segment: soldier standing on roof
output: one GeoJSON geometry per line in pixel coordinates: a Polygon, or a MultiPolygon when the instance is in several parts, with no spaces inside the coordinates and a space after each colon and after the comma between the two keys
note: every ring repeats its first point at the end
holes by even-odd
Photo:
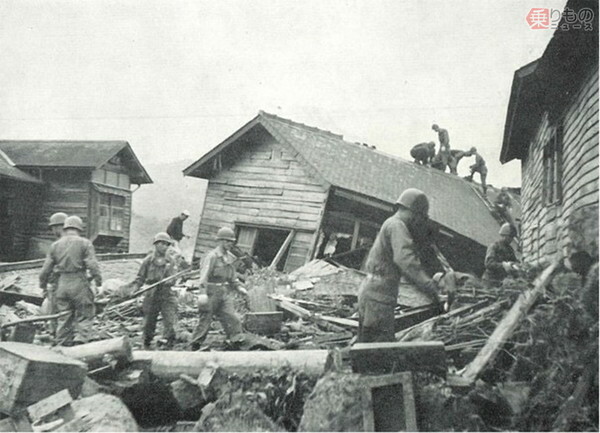
{"type": "MultiPolygon", "coordinates": [[[[169,281],[149,290],[145,295],[143,302],[144,321],[143,330],[143,341],[144,349],[150,349],[156,328],[158,314],[161,313],[163,322],[163,334],[166,340],[166,348],[172,348],[176,338],[175,329],[177,317],[177,294],[170,289],[175,281],[169,281]]],[[[168,233],[158,233],[153,240],[154,250],[143,261],[134,282],[135,292],[144,284],[153,284],[176,273],[176,266],[167,252],[172,241],[168,233]]]]}
{"type": "Polygon", "coordinates": [[[485,197],[487,194],[487,190],[486,179],[488,171],[485,161],[477,152],[477,148],[473,147],[469,151],[470,155],[474,155],[476,159],[474,164],[470,166],[471,174],[467,178],[467,180],[472,181],[474,173],[477,172],[481,175],[480,176],[483,194],[485,197]]]}
{"type": "MultiPolygon", "coordinates": [[[[46,297],[47,309],[45,313],[52,315],[57,313],[55,295],[59,274],[55,272],[53,272],[48,278],[48,285],[45,293],[46,297]]],[[[59,212],[51,215],[48,225],[56,240],[60,239],[63,234],[63,229],[64,223],[67,217],[67,213],[59,212]]],[[[56,332],[56,321],[53,320],[49,322],[49,330],[52,336],[55,336],[56,332]]]]}
{"type": "Polygon", "coordinates": [[[199,297],[199,320],[192,337],[191,344],[192,350],[198,350],[208,333],[213,317],[217,317],[223,327],[228,339],[242,332],[241,322],[235,311],[231,290],[235,290],[247,296],[247,290],[242,287],[236,276],[234,265],[236,258],[231,252],[236,240],[234,232],[229,228],[223,227],[218,230],[217,235],[218,246],[207,254],[201,262],[199,286],[207,291],[199,297]]]}
{"type": "Polygon", "coordinates": [[[87,239],[82,237],[83,227],[82,220],[76,216],[71,216],[65,219],[63,230],[64,234],[60,239],[53,243],[47,256],[39,276],[40,286],[44,291],[54,270],[59,275],[56,291],[56,307],[59,312],[67,311],[71,314],[59,318],[56,333],[56,344],[67,346],[84,343],[90,340],[95,310],[93,293],[86,275],[86,271],[90,272],[92,278],[96,283],[97,289],[101,286],[102,280],[93,244],[87,239]]]}
{"type": "Polygon", "coordinates": [[[449,135],[447,130],[439,127],[437,124],[433,124],[431,129],[438,133],[438,137],[440,144],[439,157],[440,155],[441,162],[443,166],[442,171],[443,169],[444,172],[450,158],[450,152],[449,135]]]}
{"type": "Polygon", "coordinates": [[[441,273],[432,278],[426,273],[419,257],[418,247],[411,233],[411,227],[417,227],[428,223],[429,202],[426,195],[418,189],[410,188],[402,193],[396,203],[398,207],[397,212],[384,222],[367,257],[365,269],[369,276],[362,282],[359,294],[359,325],[358,342],[376,342],[395,341],[394,332],[394,310],[397,304],[398,290],[401,277],[403,276],[431,299],[432,303],[439,304],[438,290],[441,273]]]}
{"type": "Polygon", "coordinates": [[[435,155],[435,142],[430,142],[428,143],[420,143],[416,145],[411,149],[410,154],[414,159],[415,163],[428,166],[435,155]]]}
{"type": "Polygon", "coordinates": [[[508,223],[504,223],[501,227],[499,233],[500,239],[489,246],[487,250],[484,263],[485,269],[482,279],[488,287],[500,287],[504,279],[511,274],[518,271],[517,260],[514,251],[510,245],[515,235],[515,228],[508,223]]]}

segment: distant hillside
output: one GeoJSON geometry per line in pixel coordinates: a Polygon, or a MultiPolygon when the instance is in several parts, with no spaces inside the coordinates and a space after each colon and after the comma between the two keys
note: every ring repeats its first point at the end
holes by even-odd
{"type": "Polygon", "coordinates": [[[144,166],[155,183],[148,185],[144,185],[134,192],[133,197],[130,248],[130,252],[142,252],[151,249],[153,236],[158,232],[165,231],[171,219],[185,209],[190,210],[191,216],[184,223],[184,233],[190,235],[192,239],[183,239],[182,244],[183,251],[187,258],[191,257],[205,196],[207,182],[200,179],[183,176],[182,170],[194,162],[193,160],[184,160],[173,163],[157,164],[149,164],[144,166]]]}

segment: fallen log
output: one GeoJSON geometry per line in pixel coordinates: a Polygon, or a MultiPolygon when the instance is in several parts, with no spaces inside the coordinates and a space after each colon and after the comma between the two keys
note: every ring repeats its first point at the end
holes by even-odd
{"type": "Polygon", "coordinates": [[[111,360],[115,360],[123,364],[131,363],[132,357],[132,348],[129,339],[125,336],[105,340],[97,341],[76,346],[70,347],[62,347],[58,349],[63,355],[83,361],[87,364],[89,369],[97,368],[106,364],[105,357],[110,356],[111,360]]]}
{"type": "Polygon", "coordinates": [[[133,351],[133,363],[150,363],[150,372],[159,377],[169,380],[176,380],[183,374],[196,378],[205,368],[215,366],[225,370],[245,372],[266,368],[277,368],[288,366],[294,369],[301,370],[306,373],[318,375],[324,373],[333,362],[336,355],[325,350],[308,350],[288,351],[283,350],[279,351],[243,351],[221,352],[193,352],[171,351],[133,351]]]}
{"type": "Polygon", "coordinates": [[[483,371],[488,364],[493,361],[501,349],[503,345],[511,336],[516,329],[521,319],[525,316],[546,287],[550,282],[555,271],[559,265],[558,260],[545,269],[542,273],[536,280],[533,288],[522,293],[514,304],[497,326],[485,345],[479,352],[473,361],[466,366],[461,376],[469,383],[473,383],[483,371]]]}
{"type": "Polygon", "coordinates": [[[65,316],[72,313],[69,311],[63,311],[63,312],[50,315],[45,315],[30,317],[22,319],[16,320],[0,325],[1,328],[5,328],[27,323],[35,323],[35,322],[51,320],[61,318],[59,317],[65,316]]]}

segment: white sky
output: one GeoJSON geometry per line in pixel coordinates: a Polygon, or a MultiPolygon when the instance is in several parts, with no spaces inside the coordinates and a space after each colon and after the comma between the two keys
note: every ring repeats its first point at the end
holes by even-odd
{"type": "MultiPolygon", "coordinates": [[[[199,157],[263,110],[310,125],[344,134],[349,141],[367,142],[378,149],[410,159],[409,150],[416,142],[438,140],[430,126],[434,121],[449,130],[451,147],[463,150],[476,145],[490,167],[489,183],[519,186],[521,169],[517,161],[503,166],[498,162],[513,71],[541,56],[552,35],[552,30],[531,30],[524,19],[532,7],[563,9],[566,0],[418,0],[408,1],[351,0],[75,1],[4,1],[0,2],[0,139],[123,139],[129,141],[143,164],[199,157]]],[[[470,162],[466,160],[460,170],[464,175],[470,162]]]]}

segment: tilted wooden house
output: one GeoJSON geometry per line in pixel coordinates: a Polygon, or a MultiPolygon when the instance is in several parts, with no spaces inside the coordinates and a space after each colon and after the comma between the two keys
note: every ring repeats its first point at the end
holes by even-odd
{"type": "Polygon", "coordinates": [[[592,30],[588,30],[580,23],[579,28],[566,24],[564,17],[541,58],[521,68],[515,72],[508,109],[500,161],[504,163],[519,158],[522,166],[522,251],[525,262],[542,264],[558,255],[568,257],[580,250],[590,249],[581,243],[595,244],[590,250],[597,249],[598,203],[598,100],[598,3],[594,1],[569,1],[566,6],[578,15],[582,8],[590,8],[593,17],[592,30]],[[574,217],[583,212],[595,216],[596,233],[583,242],[579,239],[574,246],[574,236],[569,227],[574,217]]]}
{"type": "Polygon", "coordinates": [[[343,136],[261,112],[257,116],[185,170],[184,175],[208,179],[207,193],[196,242],[194,257],[199,258],[216,244],[215,235],[219,227],[224,225],[236,228],[240,247],[268,264],[281,253],[280,269],[290,271],[323,254],[326,240],[333,232],[338,234],[337,252],[352,250],[374,239],[382,222],[392,214],[395,201],[403,190],[410,187],[420,188],[430,196],[430,216],[440,232],[440,248],[456,269],[481,273],[486,246],[496,240],[499,226],[473,185],[458,177],[418,165],[382,152],[366,145],[344,141],[343,136]]]}
{"type": "MultiPolygon", "coordinates": [[[[28,190],[11,194],[15,206],[20,199],[20,213],[10,212],[5,216],[11,225],[20,229],[5,234],[27,242],[26,248],[22,245],[2,259],[16,260],[43,256],[53,239],[47,225],[49,216],[57,211],[82,217],[85,227],[85,236],[92,240],[99,252],[128,252],[132,196],[131,186],[152,183],[151,179],[126,141],[0,141],[0,150],[11,169],[26,177],[30,184],[35,185],[36,199],[28,190]]],[[[10,194],[6,189],[2,188],[1,194],[10,194]]]]}

